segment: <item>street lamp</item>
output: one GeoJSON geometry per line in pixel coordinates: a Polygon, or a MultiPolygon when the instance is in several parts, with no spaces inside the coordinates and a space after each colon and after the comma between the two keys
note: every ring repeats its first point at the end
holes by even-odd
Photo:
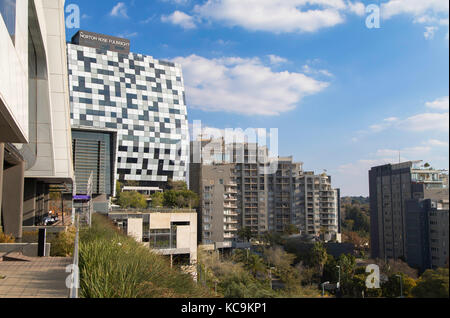
{"type": "Polygon", "coordinates": [[[338,282],[336,287],[338,288],[336,289],[340,289],[341,275],[341,268],[338,264],[337,266],[339,275],[338,278],[339,276],[338,282]]]}
{"type": "Polygon", "coordinates": [[[325,282],[321,284],[322,286],[322,297],[324,297],[324,286],[330,284],[330,282],[328,281],[326,282],[325,282]]]}
{"type": "Polygon", "coordinates": [[[273,267],[270,267],[269,269],[269,273],[270,283],[271,290],[273,289],[272,278],[272,270],[277,268],[273,267]]]}
{"type": "Polygon", "coordinates": [[[396,275],[394,276],[399,277],[400,281],[400,297],[398,298],[404,298],[403,295],[403,277],[400,275],[396,275]]]}

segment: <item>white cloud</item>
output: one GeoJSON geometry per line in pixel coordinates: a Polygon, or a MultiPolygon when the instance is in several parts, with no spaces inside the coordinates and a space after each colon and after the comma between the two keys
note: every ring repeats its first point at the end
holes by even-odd
{"type": "Polygon", "coordinates": [[[162,22],[166,22],[171,23],[175,25],[178,25],[185,29],[192,29],[196,28],[196,25],[193,17],[183,12],[177,10],[170,15],[168,16],[162,16],[161,19],[162,22]]]}
{"type": "Polygon", "coordinates": [[[423,144],[428,144],[434,147],[448,147],[449,145],[449,143],[447,142],[434,139],[431,139],[426,142],[423,144]]]}
{"type": "Polygon", "coordinates": [[[415,147],[410,147],[394,150],[396,149],[381,149],[377,150],[376,155],[377,157],[386,158],[392,158],[393,161],[398,160],[399,156],[401,161],[417,160],[421,158],[422,156],[429,155],[432,149],[430,146],[417,146],[415,147]]]}
{"type": "Polygon", "coordinates": [[[127,12],[127,8],[124,2],[118,2],[113,8],[111,12],[110,13],[111,16],[115,17],[119,17],[128,18],[127,12]]]}
{"type": "Polygon", "coordinates": [[[425,30],[424,35],[425,39],[433,39],[435,33],[438,29],[438,27],[432,26],[427,26],[429,27],[425,27],[425,30]]]}
{"type": "Polygon", "coordinates": [[[365,15],[366,11],[366,8],[364,4],[360,2],[353,3],[349,2],[348,4],[349,8],[350,11],[358,15],[358,16],[362,16],[365,15]]]}
{"type": "Polygon", "coordinates": [[[313,32],[323,28],[335,26],[344,22],[346,13],[362,15],[364,6],[362,3],[339,0],[231,0],[208,0],[205,4],[194,6],[194,12],[204,19],[219,21],[232,26],[239,26],[252,31],[265,31],[277,33],[292,32],[313,32]]]}
{"type": "Polygon", "coordinates": [[[326,88],[330,84],[319,81],[300,73],[292,73],[287,71],[275,72],[269,67],[264,65],[258,58],[251,58],[229,57],[217,59],[209,59],[195,55],[185,57],[178,57],[174,61],[182,65],[185,80],[186,92],[189,106],[206,111],[219,111],[237,113],[249,115],[276,115],[293,110],[305,96],[318,93],[326,88]]]}
{"type": "Polygon", "coordinates": [[[273,54],[269,55],[268,56],[271,64],[279,64],[288,62],[288,60],[279,56],[275,55],[271,55],[273,54]]]}
{"type": "Polygon", "coordinates": [[[409,131],[418,132],[432,131],[445,132],[449,132],[449,112],[445,113],[426,113],[413,116],[406,119],[401,122],[398,126],[400,129],[409,131]]]}
{"type": "Polygon", "coordinates": [[[185,5],[189,3],[189,0],[161,0],[164,2],[169,2],[173,3],[177,5],[185,5]]]}
{"type": "Polygon", "coordinates": [[[426,107],[433,109],[440,110],[449,110],[449,96],[444,96],[446,97],[439,98],[431,102],[427,102],[426,105],[426,107]]]}
{"type": "Polygon", "coordinates": [[[124,38],[131,38],[136,37],[138,36],[138,32],[134,32],[128,33],[130,32],[123,32],[125,33],[121,33],[117,35],[117,37],[124,38]]]}
{"type": "Polygon", "coordinates": [[[442,14],[448,14],[449,9],[449,5],[448,0],[391,0],[386,3],[382,3],[382,13],[384,18],[388,19],[396,15],[406,14],[413,15],[416,19],[420,19],[424,17],[428,17],[428,19],[431,15],[442,14]]]}
{"type": "Polygon", "coordinates": [[[386,122],[390,123],[398,121],[398,118],[396,117],[391,117],[384,119],[384,122],[386,122]]]}
{"type": "Polygon", "coordinates": [[[424,105],[428,108],[439,111],[446,111],[448,112],[424,113],[418,114],[404,119],[400,119],[396,117],[390,117],[383,120],[383,122],[371,125],[365,130],[358,131],[356,136],[352,138],[352,142],[358,142],[362,136],[372,133],[378,133],[391,128],[395,128],[400,130],[416,132],[449,132],[449,96],[439,98],[431,102],[428,102],[424,105]]]}
{"type": "Polygon", "coordinates": [[[333,176],[333,182],[334,186],[341,188],[341,196],[358,195],[356,196],[362,195],[369,196],[369,183],[368,174],[369,170],[373,167],[382,165],[390,163],[395,163],[390,159],[363,159],[356,162],[342,165],[338,167],[337,172],[333,176]]]}
{"type": "Polygon", "coordinates": [[[384,19],[389,19],[397,15],[412,15],[414,23],[426,24],[424,35],[425,39],[432,39],[439,28],[439,26],[448,25],[449,4],[448,0],[392,0],[382,4],[382,14],[384,19]]]}
{"type": "Polygon", "coordinates": [[[308,65],[304,65],[303,67],[303,71],[305,74],[318,75],[322,75],[328,77],[333,77],[334,75],[327,70],[323,69],[321,69],[317,70],[313,68],[308,65]]]}

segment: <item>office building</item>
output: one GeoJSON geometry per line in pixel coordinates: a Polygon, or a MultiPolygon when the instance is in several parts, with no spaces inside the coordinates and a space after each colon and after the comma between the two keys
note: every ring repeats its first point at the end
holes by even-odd
{"type": "Polygon", "coordinates": [[[449,254],[449,211],[448,190],[447,192],[447,199],[441,200],[430,199],[422,200],[406,200],[406,207],[407,211],[406,220],[407,256],[407,261],[410,266],[418,269],[422,272],[428,269],[442,268],[448,265],[449,254]]]}
{"type": "MultiPolygon", "coordinates": [[[[83,31],[79,31],[67,46],[72,126],[74,130],[116,131],[117,137],[117,157],[114,180],[118,180],[126,186],[129,181],[144,190],[165,189],[168,180],[185,180],[187,165],[188,130],[187,113],[181,66],[173,63],[155,59],[146,55],[131,53],[129,40],[83,31]]],[[[76,163],[74,168],[78,171],[76,163]]]]}
{"type": "Polygon", "coordinates": [[[391,259],[396,259],[400,258],[407,259],[406,234],[406,217],[408,212],[406,208],[406,201],[411,200],[432,199],[443,195],[442,190],[448,188],[448,184],[446,184],[446,175],[443,171],[430,168],[428,165],[421,165],[421,161],[407,162],[397,164],[390,164],[372,168],[369,173],[370,202],[371,220],[371,248],[372,258],[391,259]]]}
{"type": "Polygon", "coordinates": [[[49,188],[51,184],[66,185],[72,184],[73,178],[67,63],[65,40],[64,0],[32,0],[28,1],[0,0],[0,203],[1,209],[0,221],[4,232],[13,235],[19,242],[22,237],[22,226],[39,225],[48,213],[49,195],[49,188]]]}
{"type": "Polygon", "coordinates": [[[97,131],[93,130],[72,129],[73,162],[76,180],[76,194],[87,194],[89,181],[92,177],[90,185],[91,189],[93,209],[97,212],[107,213],[109,209],[109,198],[115,195],[116,187],[115,178],[115,174],[117,158],[117,131],[104,129],[97,131]]]}

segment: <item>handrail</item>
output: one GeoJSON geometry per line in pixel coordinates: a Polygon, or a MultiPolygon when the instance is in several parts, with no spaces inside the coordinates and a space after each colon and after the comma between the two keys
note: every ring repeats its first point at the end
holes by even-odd
{"type": "Polygon", "coordinates": [[[79,276],[79,215],[76,220],[76,235],[75,240],[73,257],[72,274],[72,278],[69,298],[75,299],[79,297],[78,293],[80,277],[79,276]]]}

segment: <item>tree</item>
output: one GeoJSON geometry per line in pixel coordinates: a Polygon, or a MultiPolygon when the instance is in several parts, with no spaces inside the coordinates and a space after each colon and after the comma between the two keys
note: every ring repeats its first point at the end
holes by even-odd
{"type": "Polygon", "coordinates": [[[256,277],[257,274],[261,272],[265,272],[266,267],[263,262],[260,256],[257,255],[253,253],[250,253],[248,259],[246,263],[246,269],[248,270],[256,277]]]}
{"type": "Polygon", "coordinates": [[[368,277],[369,273],[366,272],[364,267],[360,267],[356,269],[351,281],[347,285],[351,291],[350,296],[358,298],[362,297],[367,298],[378,298],[382,296],[382,290],[379,288],[367,288],[366,282],[368,277]]]}
{"type": "Polygon", "coordinates": [[[292,235],[299,234],[299,230],[296,226],[292,224],[289,224],[285,226],[283,233],[286,235],[292,235]]]}
{"type": "Polygon", "coordinates": [[[295,255],[287,253],[282,247],[276,246],[264,250],[264,254],[265,258],[270,266],[274,266],[278,268],[283,269],[290,267],[293,263],[296,257],[295,255]]]}
{"type": "Polygon", "coordinates": [[[164,202],[164,197],[163,193],[159,192],[157,192],[152,195],[151,194],[152,206],[154,208],[162,207],[164,202]]]}
{"type": "Polygon", "coordinates": [[[167,191],[165,191],[163,195],[163,203],[164,207],[171,208],[173,208],[177,206],[177,195],[175,191],[171,190],[167,191]]]}
{"type": "Polygon", "coordinates": [[[343,236],[345,242],[353,244],[355,247],[355,248],[359,250],[364,249],[369,242],[369,239],[366,237],[362,237],[356,232],[345,232],[343,236]]]}
{"type": "Polygon", "coordinates": [[[244,228],[239,229],[237,233],[239,238],[242,240],[246,240],[248,243],[252,237],[252,233],[250,228],[246,227],[242,227],[244,228]]]}
{"type": "Polygon", "coordinates": [[[381,273],[389,277],[398,273],[402,273],[414,279],[418,279],[418,272],[417,270],[412,268],[405,262],[399,259],[395,260],[394,259],[390,259],[386,262],[383,260],[378,259],[372,263],[379,265],[381,273]]]}
{"type": "Polygon", "coordinates": [[[177,181],[169,180],[168,183],[168,189],[170,190],[179,191],[183,191],[188,190],[187,183],[184,181],[177,181]]]}
{"type": "Polygon", "coordinates": [[[335,269],[336,273],[340,274],[340,283],[341,287],[340,288],[342,295],[351,295],[354,293],[353,278],[355,274],[356,268],[356,258],[350,254],[346,255],[347,254],[342,254],[337,261],[337,266],[340,267],[335,269]]]}
{"type": "Polygon", "coordinates": [[[416,281],[405,274],[401,272],[394,274],[389,277],[387,282],[383,283],[382,286],[383,297],[392,298],[396,298],[400,297],[403,292],[403,297],[411,297],[411,293],[412,289],[416,286],[416,281]],[[400,275],[401,277],[401,282],[400,279],[400,275]]]}
{"type": "Polygon", "coordinates": [[[147,201],[144,195],[141,194],[137,192],[130,191],[130,192],[127,191],[125,192],[120,193],[117,203],[119,204],[121,208],[132,208],[143,209],[147,208],[147,201]]]}
{"type": "Polygon", "coordinates": [[[163,197],[163,203],[164,207],[171,208],[196,208],[199,202],[197,194],[189,190],[169,190],[164,192],[163,197]]]}
{"type": "Polygon", "coordinates": [[[345,208],[346,221],[352,221],[353,221],[353,225],[351,222],[348,222],[349,223],[344,225],[349,226],[351,225],[351,228],[346,228],[350,231],[353,231],[363,233],[369,233],[370,231],[370,223],[369,218],[366,214],[362,212],[360,207],[358,206],[360,205],[347,205],[345,208]]]}
{"type": "Polygon", "coordinates": [[[119,197],[121,192],[122,192],[123,184],[121,182],[117,181],[116,182],[116,195],[117,199],[119,197]]]}
{"type": "Polygon", "coordinates": [[[310,252],[310,262],[313,267],[317,268],[317,270],[320,276],[324,275],[323,274],[324,265],[325,265],[328,259],[328,256],[327,251],[322,242],[316,242],[310,252]]]}
{"type": "Polygon", "coordinates": [[[302,285],[313,285],[313,284],[315,280],[315,269],[304,266],[302,262],[300,262],[295,266],[295,270],[296,270],[299,276],[300,281],[302,285]]]}
{"type": "Polygon", "coordinates": [[[449,268],[440,268],[436,270],[429,270],[425,271],[418,281],[416,286],[412,290],[412,296],[419,298],[449,298],[449,268]]]}

